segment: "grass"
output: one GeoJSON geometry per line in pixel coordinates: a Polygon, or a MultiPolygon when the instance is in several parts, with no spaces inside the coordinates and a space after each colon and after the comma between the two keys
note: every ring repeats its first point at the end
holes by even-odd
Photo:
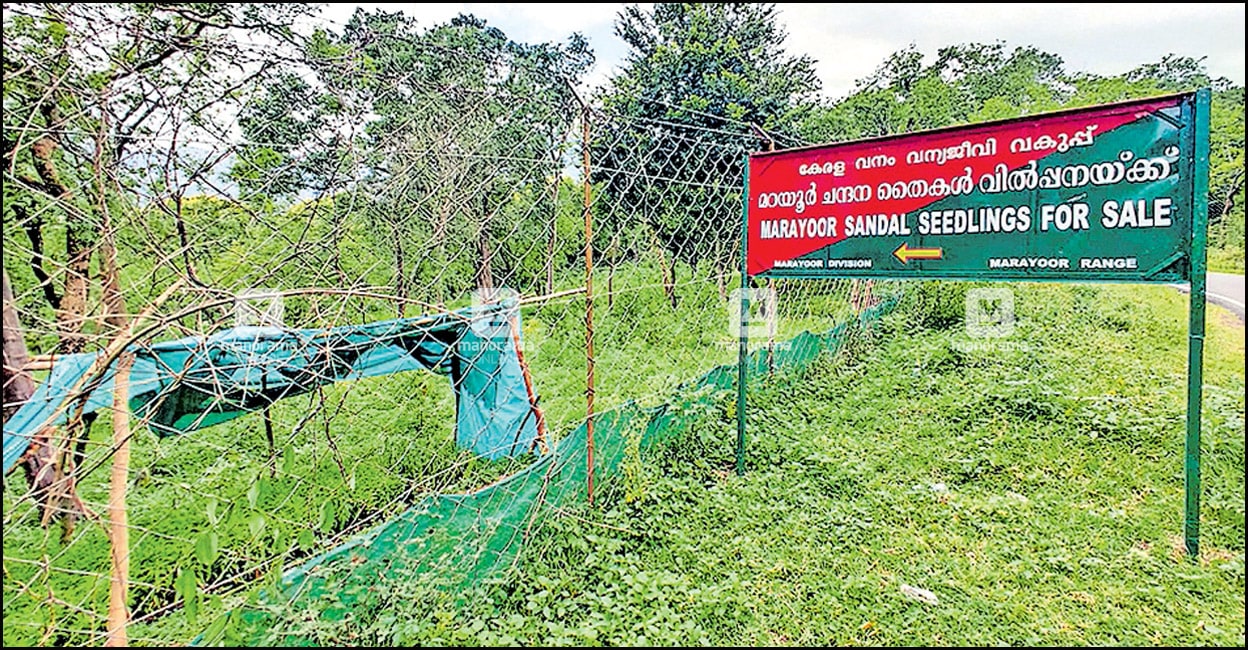
{"type": "Polygon", "coordinates": [[[1209,248],[1207,258],[1208,270],[1212,272],[1244,275],[1245,271],[1245,252],[1242,246],[1236,247],[1209,248]]]}
{"type": "Polygon", "coordinates": [[[751,395],[749,467],[743,478],[731,472],[733,428],[728,406],[706,417],[700,434],[659,449],[626,489],[608,490],[600,503],[554,516],[529,547],[521,570],[454,600],[413,583],[393,586],[384,617],[317,625],[323,639],[363,645],[888,645],[1219,646],[1244,644],[1244,342],[1242,325],[1217,308],[1210,311],[1203,421],[1202,553],[1195,561],[1182,554],[1185,297],[1166,288],[1014,285],[1019,322],[1013,337],[970,340],[951,317],[960,309],[959,290],[924,291],[871,342],[860,341],[806,374],[758,387],[751,395]],[[912,587],[932,593],[933,603],[906,595],[912,587]]]}
{"type": "MultiPolygon", "coordinates": [[[[525,645],[989,645],[1242,645],[1244,641],[1244,344],[1242,324],[1211,306],[1206,358],[1202,558],[1192,563],[1181,556],[1186,297],[1166,288],[1013,284],[1019,321],[1013,337],[972,340],[961,330],[964,286],[913,284],[908,301],[871,340],[859,339],[806,374],[758,384],[750,396],[749,470],[742,478],[732,473],[735,424],[731,394],[702,418],[697,434],[662,447],[603,488],[595,507],[574,508],[546,520],[517,571],[468,593],[447,594],[419,581],[382,585],[385,608],[339,621],[303,620],[306,636],[325,644],[525,645]],[[936,605],[905,596],[903,585],[932,591],[936,605]]],[[[200,593],[213,580],[251,567],[259,580],[276,546],[293,548],[287,560],[324,548],[363,519],[399,509],[411,484],[448,492],[483,484],[519,466],[471,463],[448,445],[450,401],[443,379],[417,375],[336,388],[328,434],[337,438],[337,461],[322,427],[295,435],[299,420],[320,408],[308,401],[275,410],[275,425],[288,441],[271,480],[258,419],[203,431],[193,441],[144,442],[135,458],[154,458],[132,490],[132,519],[142,531],[132,564],[154,588],[145,607],[183,610],[133,627],[136,643],[186,641],[231,602],[230,590],[212,589],[191,617],[172,584],[181,570],[196,572],[200,593]],[[218,557],[205,564],[200,541],[213,529],[220,535],[218,557]]],[[[713,283],[683,285],[676,317],[643,273],[610,306],[597,302],[601,409],[635,397],[657,402],[675,384],[735,355],[713,283]]],[[[102,580],[71,582],[65,572],[14,599],[15,548],[56,557],[65,569],[107,573],[100,531],[69,553],[38,526],[10,527],[12,488],[6,490],[5,643],[27,641],[42,628],[70,628],[39,595],[49,586],[69,602],[101,605],[108,585],[102,580]]],[[[527,352],[554,424],[572,423],[583,403],[582,305],[570,302],[526,311],[527,352]]],[[[843,286],[816,291],[789,288],[781,334],[828,319],[844,307],[826,301],[843,286]]]]}
{"type": "MultiPolygon", "coordinates": [[[[164,441],[143,430],[134,437],[127,499],[130,525],[131,637],[136,644],[184,643],[270,573],[336,546],[350,536],[400,512],[424,494],[468,492],[526,467],[532,457],[489,462],[456,449],[453,442],[454,400],[447,378],[415,372],[326,386],[325,392],[279,401],[271,410],[276,443],[270,450],[259,413],[164,441]]],[[[736,357],[727,311],[713,281],[692,277],[677,288],[678,308],[669,306],[655,267],[622,268],[615,280],[616,297],[596,301],[596,406],[601,411],[634,399],[657,403],[680,382],[736,357]]],[[[80,522],[65,540],[59,526],[41,527],[19,471],[6,480],[4,495],[5,530],[4,645],[71,645],[99,643],[108,598],[109,546],[104,526],[94,521],[80,522]]],[[[585,417],[584,301],[575,298],[524,309],[525,352],[554,437],[585,417]]],[[[790,307],[800,311],[777,336],[787,337],[801,327],[826,327],[845,310],[843,286],[826,283],[788,289],[790,307]]],[[[108,487],[109,420],[106,413],[93,428],[88,458],[103,464],[78,484],[79,495],[94,512],[104,512],[108,487]]]]}

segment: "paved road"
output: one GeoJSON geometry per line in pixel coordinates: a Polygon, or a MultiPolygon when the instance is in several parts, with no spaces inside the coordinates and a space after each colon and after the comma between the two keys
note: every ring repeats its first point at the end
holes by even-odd
{"type": "MultiPolygon", "coordinates": [[[[1208,273],[1206,290],[1207,302],[1217,304],[1235,313],[1241,320],[1245,319],[1245,275],[1218,273],[1208,273]]],[[[1189,285],[1175,285],[1180,290],[1186,293],[1189,289],[1189,285]]]]}

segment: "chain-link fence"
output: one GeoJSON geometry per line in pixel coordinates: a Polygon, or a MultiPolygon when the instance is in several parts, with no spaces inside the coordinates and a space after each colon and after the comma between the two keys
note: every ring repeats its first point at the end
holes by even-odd
{"type": "MultiPolygon", "coordinates": [[[[87,4],[54,8],[6,7],[4,242],[5,336],[4,644],[8,645],[155,644],[232,640],[277,643],[308,640],[307,619],[376,611],[390,584],[417,581],[462,589],[541,555],[523,548],[544,520],[572,500],[618,498],[619,474],[658,438],[686,433],[705,412],[731,423],[737,359],[742,175],[746,153],[768,147],[768,136],[752,125],[667,106],[663,118],[639,117],[568,82],[576,52],[510,48],[469,23],[447,27],[424,40],[383,43],[403,56],[384,60],[370,48],[395,35],[382,25],[357,23],[309,37],[297,52],[281,30],[239,37],[253,16],[170,10],[125,15],[87,4]]],[[[776,281],[751,287],[751,371],[762,377],[790,371],[851,338],[895,297],[895,284],[840,281],[776,281]]],[[[715,442],[730,466],[736,438],[727,424],[715,442]]]]}

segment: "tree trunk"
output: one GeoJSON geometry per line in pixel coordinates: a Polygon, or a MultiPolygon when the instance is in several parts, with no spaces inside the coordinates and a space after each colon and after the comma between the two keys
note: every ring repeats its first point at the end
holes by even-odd
{"type": "Polygon", "coordinates": [[[24,204],[17,202],[12,202],[12,208],[16,221],[22,224],[31,246],[31,256],[29,264],[33,274],[38,282],[46,301],[55,310],[59,308],[60,298],[53,283],[51,278],[44,267],[45,256],[43,242],[43,219],[38,209],[34,215],[29,215],[24,204]]]}
{"type": "Polygon", "coordinates": [[[490,224],[492,217],[488,204],[488,194],[482,194],[482,221],[477,233],[479,256],[479,263],[476,280],[477,287],[488,291],[494,288],[494,281],[492,271],[492,253],[490,245],[490,224]]]}
{"type": "Polygon", "coordinates": [[[440,305],[444,304],[446,300],[445,280],[444,276],[447,263],[446,240],[450,217],[449,212],[450,208],[445,201],[439,204],[438,217],[434,228],[433,237],[436,253],[433,263],[433,289],[435,301],[440,305]]]}
{"type": "Polygon", "coordinates": [[[548,229],[548,238],[545,262],[546,282],[546,294],[554,294],[554,261],[557,242],[558,198],[559,184],[559,177],[557,173],[552,183],[552,209],[548,229]]]}
{"type": "Polygon", "coordinates": [[[717,264],[714,272],[716,276],[717,289],[722,302],[727,302],[728,298],[728,294],[726,284],[726,279],[728,272],[726,268],[721,268],[717,264]]]}
{"type": "MultiPolygon", "coordinates": [[[[33,395],[35,384],[25,368],[29,358],[20,323],[16,311],[14,297],[6,272],[3,277],[3,379],[4,383],[3,404],[3,416],[5,421],[27,400],[33,395]]],[[[53,467],[54,451],[49,442],[54,429],[45,427],[33,435],[29,448],[20,460],[29,487],[36,500],[45,508],[44,515],[48,514],[45,501],[55,477],[53,467]]]]}
{"type": "Polygon", "coordinates": [[[405,316],[406,301],[405,274],[405,264],[403,243],[401,235],[397,226],[392,227],[392,236],[395,248],[395,292],[398,299],[397,311],[400,318],[405,316]]]}
{"type": "MultiPolygon", "coordinates": [[[[81,353],[86,347],[84,332],[92,244],[96,234],[90,219],[69,201],[70,192],[60,179],[54,163],[54,152],[58,145],[51,137],[42,137],[31,146],[32,162],[42,183],[43,192],[59,202],[65,216],[66,267],[63,292],[54,307],[56,315],[56,329],[59,341],[58,352],[62,354],[81,353]]],[[[82,448],[85,431],[90,427],[91,417],[76,418],[71,415],[64,428],[64,434],[59,443],[54,441],[55,428],[46,427],[35,434],[22,461],[32,491],[43,508],[42,524],[48,525],[53,517],[60,516],[64,525],[63,537],[71,536],[77,513],[75,506],[62,509],[61,502],[67,497],[76,505],[78,501],[73,491],[73,474],[76,456],[82,448]]],[[[41,109],[49,125],[57,123],[54,105],[48,104],[41,109]]]]}
{"type": "MultiPolygon", "coordinates": [[[[65,205],[64,209],[66,220],[66,252],[65,287],[56,309],[58,338],[60,342],[59,351],[62,355],[82,352],[85,348],[83,329],[87,304],[88,280],[93,234],[90,223],[72,206],[65,205]]],[[[68,202],[70,193],[59,178],[52,160],[56,144],[52,139],[45,137],[36,141],[31,148],[37,172],[52,196],[59,200],[68,202]]]]}
{"type": "Polygon", "coordinates": [[[492,252],[490,247],[488,235],[483,231],[478,237],[478,241],[480,260],[480,264],[477,271],[477,287],[488,291],[493,288],[492,261],[492,252]]]}
{"type": "Polygon", "coordinates": [[[664,286],[665,292],[671,305],[674,310],[678,308],[678,302],[675,290],[677,279],[677,268],[678,261],[673,257],[670,266],[667,264],[666,255],[661,252],[664,261],[665,271],[665,281],[664,286]],[[670,270],[670,275],[666,272],[670,270]]]}
{"type": "Polygon", "coordinates": [[[26,369],[29,357],[20,322],[16,311],[15,300],[7,274],[3,272],[3,418],[6,422],[15,411],[33,395],[36,386],[26,369]]]}

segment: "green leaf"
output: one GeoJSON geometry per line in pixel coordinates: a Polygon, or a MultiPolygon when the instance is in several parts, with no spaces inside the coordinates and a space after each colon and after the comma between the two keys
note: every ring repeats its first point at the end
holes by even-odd
{"type": "Polygon", "coordinates": [[[331,532],[335,521],[335,508],[333,500],[328,500],[324,501],[320,510],[320,517],[318,523],[318,527],[324,532],[331,532]]]}
{"type": "Polygon", "coordinates": [[[266,578],[266,582],[273,591],[279,591],[282,585],[284,570],[284,564],[280,561],[275,561],[272,564],[266,578]]]}
{"type": "Polygon", "coordinates": [[[48,41],[58,46],[62,45],[66,40],[68,34],[68,30],[64,24],[60,22],[50,22],[47,25],[45,33],[48,41]]]}
{"type": "Polygon", "coordinates": [[[247,499],[250,507],[255,509],[260,495],[260,480],[254,480],[247,492],[247,499]]]}
{"type": "Polygon", "coordinates": [[[304,529],[298,534],[297,542],[301,550],[306,551],[310,550],[315,545],[315,536],[310,529],[304,529]]]}
{"type": "Polygon", "coordinates": [[[175,584],[175,591],[183,601],[188,623],[196,624],[198,614],[199,600],[196,577],[192,569],[184,567],[179,569],[175,584]]]}
{"type": "Polygon", "coordinates": [[[248,524],[252,537],[259,537],[263,532],[266,526],[267,522],[266,518],[261,513],[255,513],[249,520],[248,524]]]}
{"type": "Polygon", "coordinates": [[[220,644],[230,618],[230,613],[229,612],[216,618],[207,628],[203,633],[200,645],[206,647],[211,647],[220,644]]]}
{"type": "Polygon", "coordinates": [[[283,450],[282,470],[284,474],[291,475],[295,472],[295,456],[293,448],[290,446],[286,446],[283,450]]]}
{"type": "Polygon", "coordinates": [[[286,553],[289,549],[290,545],[288,539],[286,529],[280,525],[273,528],[273,549],[280,553],[286,553]]]}
{"type": "Polygon", "coordinates": [[[219,537],[216,531],[206,531],[200,534],[195,544],[195,554],[198,560],[206,567],[211,566],[215,561],[219,548],[219,537]]]}

